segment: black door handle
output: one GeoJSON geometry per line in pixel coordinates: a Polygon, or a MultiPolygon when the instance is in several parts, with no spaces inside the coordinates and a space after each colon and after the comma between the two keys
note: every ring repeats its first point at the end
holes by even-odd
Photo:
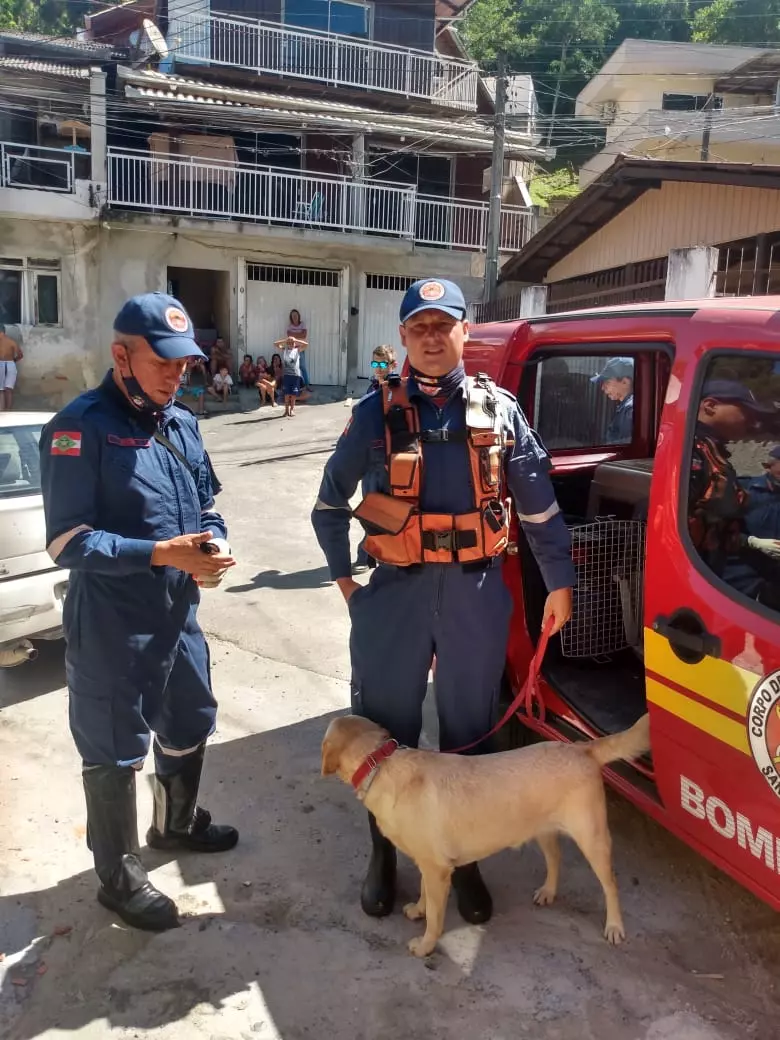
{"type": "Polygon", "coordinates": [[[699,663],[706,656],[717,657],[721,656],[721,642],[719,638],[709,633],[701,619],[694,611],[684,608],[674,612],[670,617],[660,615],[653,622],[652,629],[669,641],[672,650],[683,662],[691,664],[699,663]]]}

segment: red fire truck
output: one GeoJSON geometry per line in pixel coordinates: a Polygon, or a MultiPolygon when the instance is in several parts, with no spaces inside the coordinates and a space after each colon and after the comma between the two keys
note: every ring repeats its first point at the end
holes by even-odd
{"type": "MultiPolygon", "coordinates": [[[[716,568],[695,547],[688,528],[694,442],[716,405],[708,396],[719,389],[761,409],[761,418],[746,424],[745,434],[723,446],[748,498],[741,524],[762,529],[767,539],[780,538],[780,449],[780,351],[780,296],[627,306],[473,326],[465,360],[468,373],[486,372],[515,395],[550,453],[557,497],[571,532],[578,577],[572,621],[547,649],[537,701],[517,728],[550,739],[574,741],[624,729],[649,710],[653,750],[646,760],[608,768],[607,780],[635,804],[768,903],[780,909],[780,583],[772,581],[772,556],[760,576],[739,556],[716,568]],[[614,413],[630,411],[623,436],[615,436],[614,413]],[[604,375],[623,372],[616,389],[604,375]]],[[[516,604],[507,662],[508,684],[518,693],[539,637],[545,592],[539,571],[519,529],[505,571],[516,604]]]]}

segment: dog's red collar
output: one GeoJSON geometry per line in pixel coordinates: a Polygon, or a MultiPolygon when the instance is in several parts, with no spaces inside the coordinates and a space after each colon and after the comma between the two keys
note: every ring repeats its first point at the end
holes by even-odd
{"type": "Polygon", "coordinates": [[[369,777],[378,769],[381,762],[387,759],[398,749],[399,745],[397,741],[393,739],[389,739],[367,757],[358,768],[353,775],[351,779],[351,784],[355,790],[359,790],[364,781],[369,777]]]}

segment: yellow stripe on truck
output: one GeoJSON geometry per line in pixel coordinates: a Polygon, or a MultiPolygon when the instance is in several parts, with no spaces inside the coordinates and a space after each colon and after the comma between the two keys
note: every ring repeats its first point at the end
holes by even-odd
{"type": "Polygon", "coordinates": [[[671,688],[660,682],[647,677],[647,700],[724,743],[749,756],[751,753],[746,728],[744,724],[728,718],[717,711],[671,688]]]}
{"type": "Polygon", "coordinates": [[[697,695],[745,718],[752,693],[761,676],[722,660],[706,656],[699,664],[690,665],[683,662],[674,654],[667,639],[649,628],[644,629],[644,657],[646,669],[667,678],[679,686],[689,689],[697,695]]]}

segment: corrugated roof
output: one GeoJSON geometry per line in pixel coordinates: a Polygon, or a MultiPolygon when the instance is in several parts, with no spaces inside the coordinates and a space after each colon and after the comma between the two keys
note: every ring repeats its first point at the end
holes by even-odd
{"type": "Polygon", "coordinates": [[[40,59],[11,56],[0,56],[0,69],[8,69],[13,71],[79,79],[88,79],[90,75],[89,67],[83,65],[75,66],[40,59]]]}
{"type": "Polygon", "coordinates": [[[75,37],[57,37],[39,33],[25,32],[13,30],[1,30],[0,35],[0,42],[32,44],[79,54],[90,55],[105,55],[113,50],[112,45],[89,40],[81,40],[75,37]]]}
{"type": "MultiPolygon", "coordinates": [[[[300,125],[355,131],[419,136],[423,139],[464,146],[475,151],[489,151],[492,147],[492,127],[468,117],[445,119],[380,111],[353,104],[339,104],[333,101],[241,89],[214,84],[150,70],[134,70],[120,66],[118,75],[127,82],[126,97],[147,100],[155,100],[163,104],[188,104],[241,109],[245,114],[254,113],[272,122],[294,122],[300,125]]],[[[506,152],[508,157],[543,157],[545,152],[534,146],[528,134],[508,131],[506,135],[506,152]]]]}

